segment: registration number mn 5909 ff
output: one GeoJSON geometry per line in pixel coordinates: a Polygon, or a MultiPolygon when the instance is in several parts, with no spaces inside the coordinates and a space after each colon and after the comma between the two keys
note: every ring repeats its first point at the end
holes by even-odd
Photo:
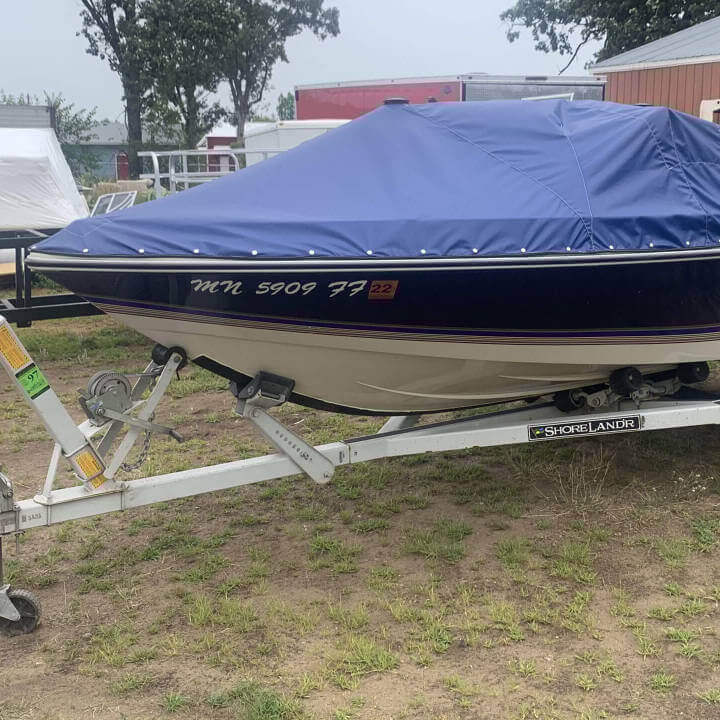
{"type": "Polygon", "coordinates": [[[218,280],[194,279],[189,282],[195,293],[240,295],[244,294],[277,296],[282,295],[302,297],[319,293],[326,293],[328,298],[364,296],[371,300],[393,300],[398,288],[398,280],[337,280],[326,283],[291,281],[260,281],[252,284],[239,280],[218,280]]]}

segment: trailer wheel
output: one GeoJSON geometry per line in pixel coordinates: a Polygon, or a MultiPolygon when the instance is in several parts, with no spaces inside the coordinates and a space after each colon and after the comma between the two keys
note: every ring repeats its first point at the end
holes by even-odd
{"type": "Polygon", "coordinates": [[[10,621],[6,619],[0,618],[0,631],[7,635],[12,636],[31,633],[35,630],[39,622],[42,610],[40,601],[34,594],[28,591],[20,589],[13,589],[8,592],[8,597],[11,601],[21,616],[19,620],[14,621],[10,621]]]}

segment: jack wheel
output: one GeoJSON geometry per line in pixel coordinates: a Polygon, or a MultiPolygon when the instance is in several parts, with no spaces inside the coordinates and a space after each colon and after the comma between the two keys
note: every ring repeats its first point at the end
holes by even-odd
{"type": "Polygon", "coordinates": [[[709,377],[709,368],[708,363],[704,362],[698,363],[686,363],[679,366],[677,375],[681,383],[686,384],[691,384],[703,382],[709,377]]]}
{"type": "Polygon", "coordinates": [[[612,372],[609,378],[609,386],[612,392],[622,397],[630,396],[634,392],[638,390],[642,387],[643,381],[642,375],[638,369],[633,367],[627,367],[618,369],[612,372]]]}
{"type": "Polygon", "coordinates": [[[20,615],[20,619],[15,621],[0,618],[0,632],[10,636],[16,636],[31,633],[35,630],[39,622],[42,611],[40,600],[32,593],[28,591],[19,589],[15,589],[8,592],[8,597],[20,615]]]}
{"type": "Polygon", "coordinates": [[[571,412],[585,406],[584,399],[576,397],[575,391],[571,390],[565,390],[557,393],[552,397],[556,408],[563,412],[571,412]]]}

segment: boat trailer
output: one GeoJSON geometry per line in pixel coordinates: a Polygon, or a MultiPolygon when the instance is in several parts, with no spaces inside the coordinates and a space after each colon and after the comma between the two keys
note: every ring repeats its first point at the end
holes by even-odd
{"type": "Polygon", "coordinates": [[[149,365],[131,381],[126,375],[112,372],[95,373],[78,399],[88,419],[77,426],[5,318],[0,315],[0,362],[23,397],[38,415],[54,442],[46,476],[37,495],[30,499],[15,500],[11,480],[0,472],[0,629],[9,635],[33,632],[41,616],[40,601],[30,592],[3,584],[2,541],[29,529],[304,473],[321,485],[329,482],[338,466],[397,456],[464,449],[549,441],[555,439],[720,424],[720,396],[684,388],[672,397],[617,402],[613,410],[565,412],[550,402],[537,401],[522,407],[427,424],[419,424],[420,415],[391,417],[376,434],[313,447],[267,412],[285,402],[292,392],[294,381],[262,372],[243,388],[231,382],[237,414],[251,422],[278,451],[274,454],[133,480],[121,480],[121,472],[136,469],[138,463],[125,463],[131,450],[143,438],[139,461],[144,458],[152,433],[166,434],[181,443],[183,438],[172,429],[155,423],[154,412],[175,376],[187,361],[183,349],[155,346],[149,365]],[[69,463],[79,483],[72,487],[54,487],[61,460],[69,463]]]}

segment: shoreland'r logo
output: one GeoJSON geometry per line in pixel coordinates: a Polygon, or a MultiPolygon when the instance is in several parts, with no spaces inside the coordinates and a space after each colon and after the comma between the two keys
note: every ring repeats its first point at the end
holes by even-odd
{"type": "Polygon", "coordinates": [[[636,431],[641,429],[641,421],[639,415],[619,417],[578,422],[570,422],[528,426],[529,440],[545,440],[582,435],[589,435],[630,431],[636,431]]]}

